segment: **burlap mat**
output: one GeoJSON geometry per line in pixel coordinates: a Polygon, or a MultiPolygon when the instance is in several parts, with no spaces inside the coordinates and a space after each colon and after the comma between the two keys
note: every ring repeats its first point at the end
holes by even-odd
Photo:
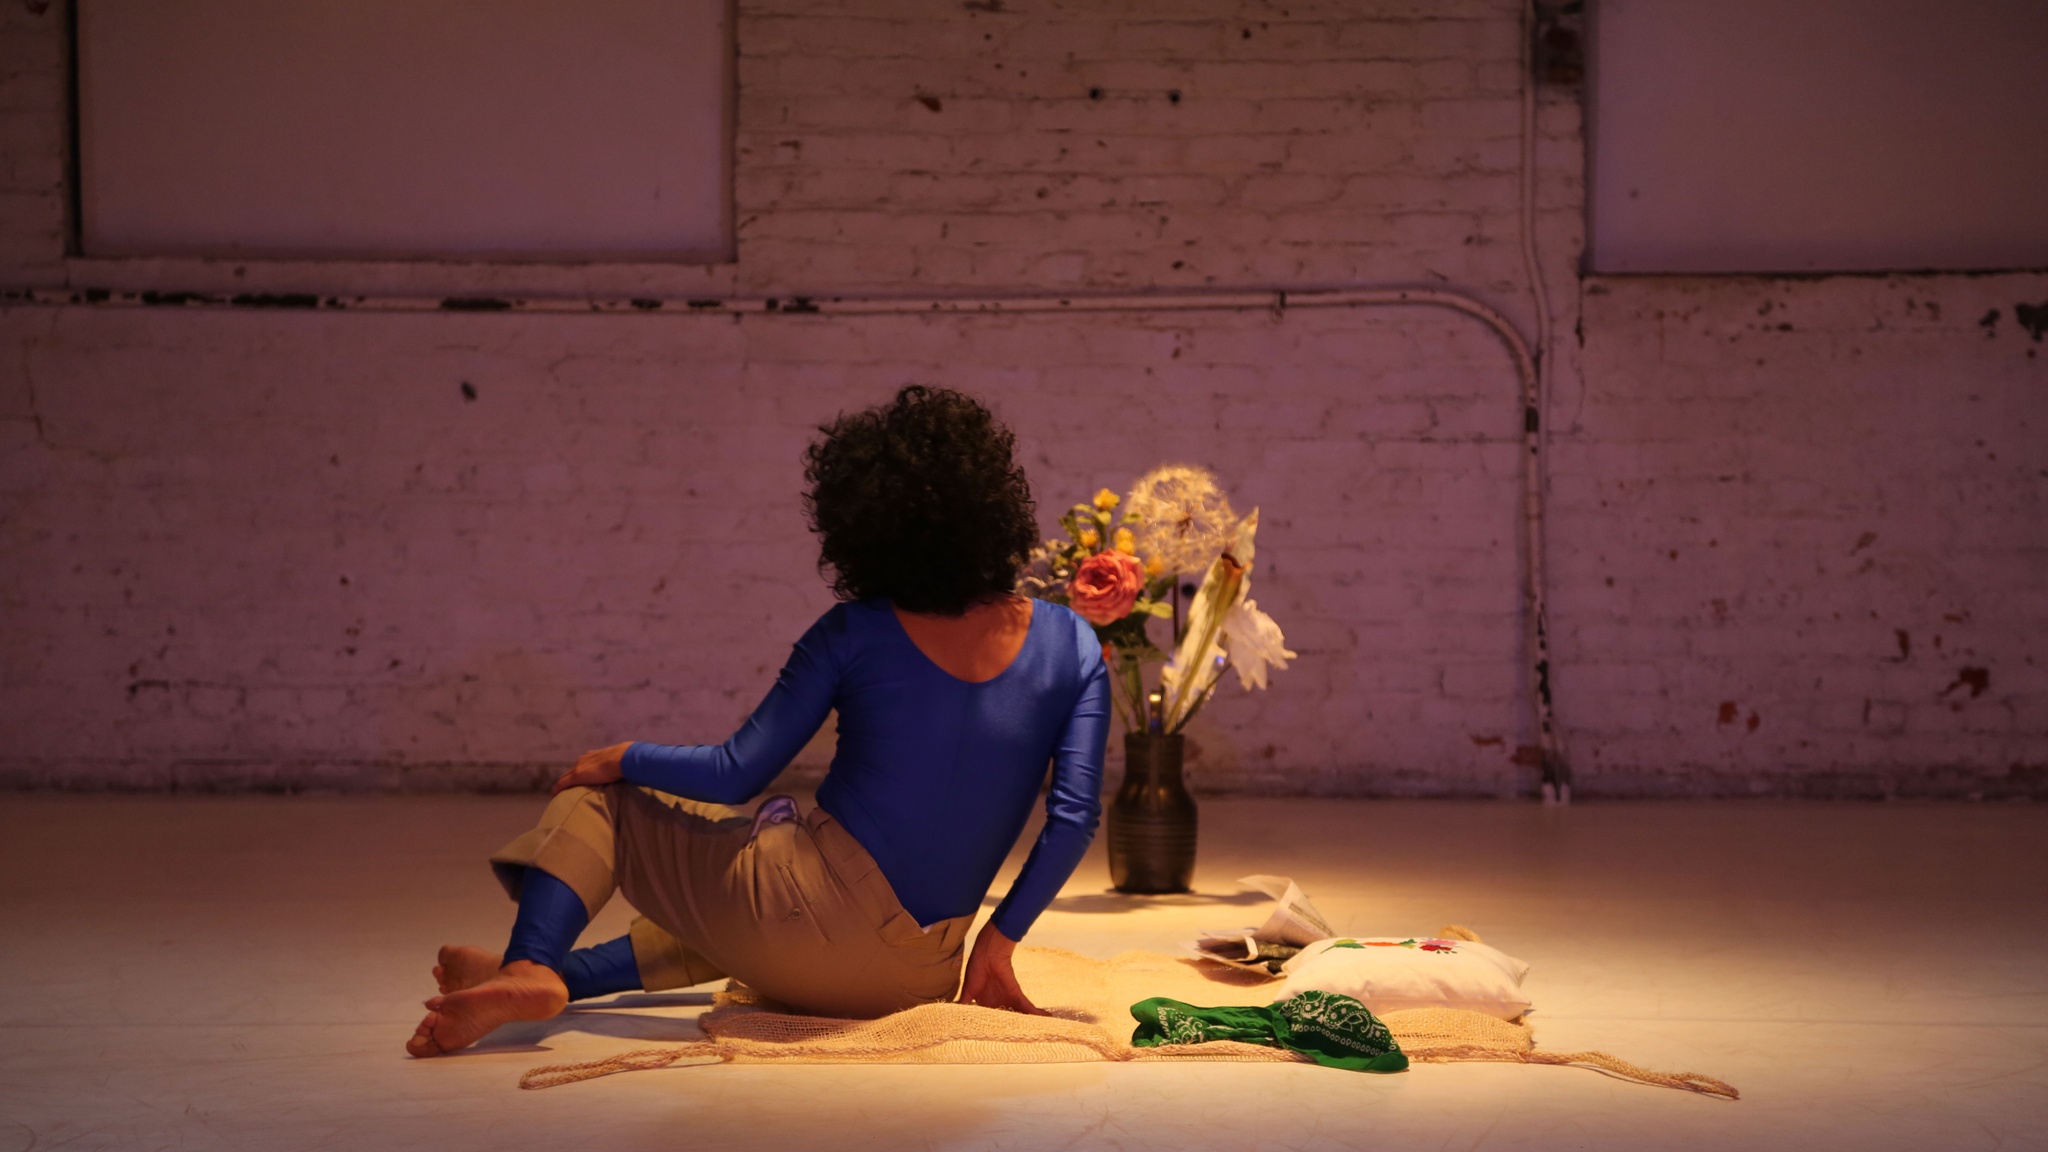
{"type": "MultiPolygon", "coordinates": [[[[1129,1006],[1148,997],[1165,996],[1204,1006],[1269,1004],[1276,983],[1234,969],[1142,951],[1126,952],[1105,961],[1058,949],[1021,946],[1013,959],[1020,983],[1050,1018],[949,1003],[925,1005],[876,1020],[843,1020],[781,1013],[738,986],[718,995],[714,1008],[698,1020],[708,1039],[697,1043],[625,1052],[600,1060],[535,1068],[520,1078],[522,1088],[544,1088],[619,1072],[664,1067],[679,1060],[710,1059],[739,1063],[827,1063],[872,1062],[914,1064],[1184,1061],[1307,1062],[1307,1058],[1284,1050],[1232,1042],[1138,1048],[1129,1044],[1134,1025],[1129,1006]]],[[[1592,1065],[1626,1078],[1735,1099],[1736,1089],[1706,1076],[1650,1072],[1601,1053],[1548,1053],[1535,1051],[1532,1028],[1466,1010],[1419,1009],[1387,1013],[1381,1017],[1412,1062],[1475,1060],[1592,1065]]]]}

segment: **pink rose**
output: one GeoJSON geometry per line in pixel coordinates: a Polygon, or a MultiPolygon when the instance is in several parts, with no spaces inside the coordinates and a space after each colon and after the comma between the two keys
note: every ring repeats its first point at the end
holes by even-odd
{"type": "Polygon", "coordinates": [[[1108,625],[1128,615],[1145,583],[1144,567],[1135,557],[1118,551],[1107,551],[1091,557],[1081,564],[1070,581],[1068,592],[1071,608],[1095,625],[1108,625]]]}

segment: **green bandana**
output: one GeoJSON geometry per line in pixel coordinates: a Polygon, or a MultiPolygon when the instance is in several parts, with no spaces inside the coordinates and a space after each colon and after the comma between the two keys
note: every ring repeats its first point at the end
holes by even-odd
{"type": "Polygon", "coordinates": [[[1405,1070],[1409,1064],[1384,1024],[1354,997],[1311,990],[1265,1007],[1199,1007],[1159,996],[1132,1005],[1131,1014],[1139,1022],[1131,1041],[1136,1048],[1227,1040],[1284,1048],[1305,1054],[1318,1064],[1357,1071],[1394,1072],[1405,1070]]]}

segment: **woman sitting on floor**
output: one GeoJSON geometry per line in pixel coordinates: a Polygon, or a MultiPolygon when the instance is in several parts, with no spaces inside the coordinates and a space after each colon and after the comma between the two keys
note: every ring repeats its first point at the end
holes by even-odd
{"type": "Polygon", "coordinates": [[[806,452],[807,508],[839,603],[802,636],[762,704],[730,740],[710,747],[627,743],[587,753],[558,782],[540,823],[490,859],[518,910],[505,953],[444,946],[436,972],[441,988],[407,1048],[416,1057],[462,1049],[507,1021],[552,1018],[571,1000],[640,988],[659,990],[730,976],[801,1013],[867,1018],[946,998],[1035,1013],[1010,964],[1013,949],[1078,864],[1094,833],[1110,706],[1102,649],[1088,624],[1067,609],[1014,593],[1020,569],[1037,538],[1033,502],[1009,432],[974,400],[950,390],[905,387],[891,403],[835,420],[806,452]],[[756,798],[837,709],[838,750],[810,813],[777,796],[749,818],[727,806],[756,798]],[[977,909],[1027,819],[1050,764],[1047,820],[1020,875],[977,938],[961,981],[962,946],[977,909]],[[617,889],[643,914],[626,937],[572,952],[577,936],[617,889]]]}

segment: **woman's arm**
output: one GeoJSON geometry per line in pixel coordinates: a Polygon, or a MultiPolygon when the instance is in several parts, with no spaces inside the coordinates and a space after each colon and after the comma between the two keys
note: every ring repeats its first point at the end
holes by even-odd
{"type": "Polygon", "coordinates": [[[814,735],[833,706],[841,674],[834,640],[843,614],[837,608],[818,622],[796,643],[774,686],[737,733],[720,745],[664,745],[636,741],[586,753],[554,789],[619,780],[708,803],[740,804],[758,795],[814,735]]]}
{"type": "Polygon", "coordinates": [[[1021,940],[1037,917],[1055,897],[1091,843],[1101,812],[1100,791],[1111,714],[1110,691],[1106,665],[1087,626],[1075,621],[1085,638],[1087,658],[1083,666],[1083,687],[1054,752],[1052,780],[1046,803],[1047,820],[1017,879],[989,922],[1011,942],[1021,940]]]}
{"type": "Polygon", "coordinates": [[[620,766],[623,755],[632,745],[628,742],[584,752],[571,769],[558,778],[551,788],[551,796],[568,788],[580,786],[593,787],[616,782],[622,778],[620,766]]]}
{"type": "Polygon", "coordinates": [[[1053,778],[1047,801],[1047,821],[1014,885],[979,933],[966,966],[959,1002],[1046,1016],[1022,990],[1011,960],[1018,941],[1056,895],[1088,848],[1100,815],[1100,788],[1111,704],[1106,666],[1085,626],[1079,624],[1088,657],[1083,666],[1083,688],[1063,730],[1053,757],[1053,778]]]}
{"type": "Polygon", "coordinates": [[[968,960],[959,1002],[1035,1015],[1051,1015],[1031,1002],[1019,984],[1011,961],[1016,943],[991,924],[981,930],[968,960]]]}

